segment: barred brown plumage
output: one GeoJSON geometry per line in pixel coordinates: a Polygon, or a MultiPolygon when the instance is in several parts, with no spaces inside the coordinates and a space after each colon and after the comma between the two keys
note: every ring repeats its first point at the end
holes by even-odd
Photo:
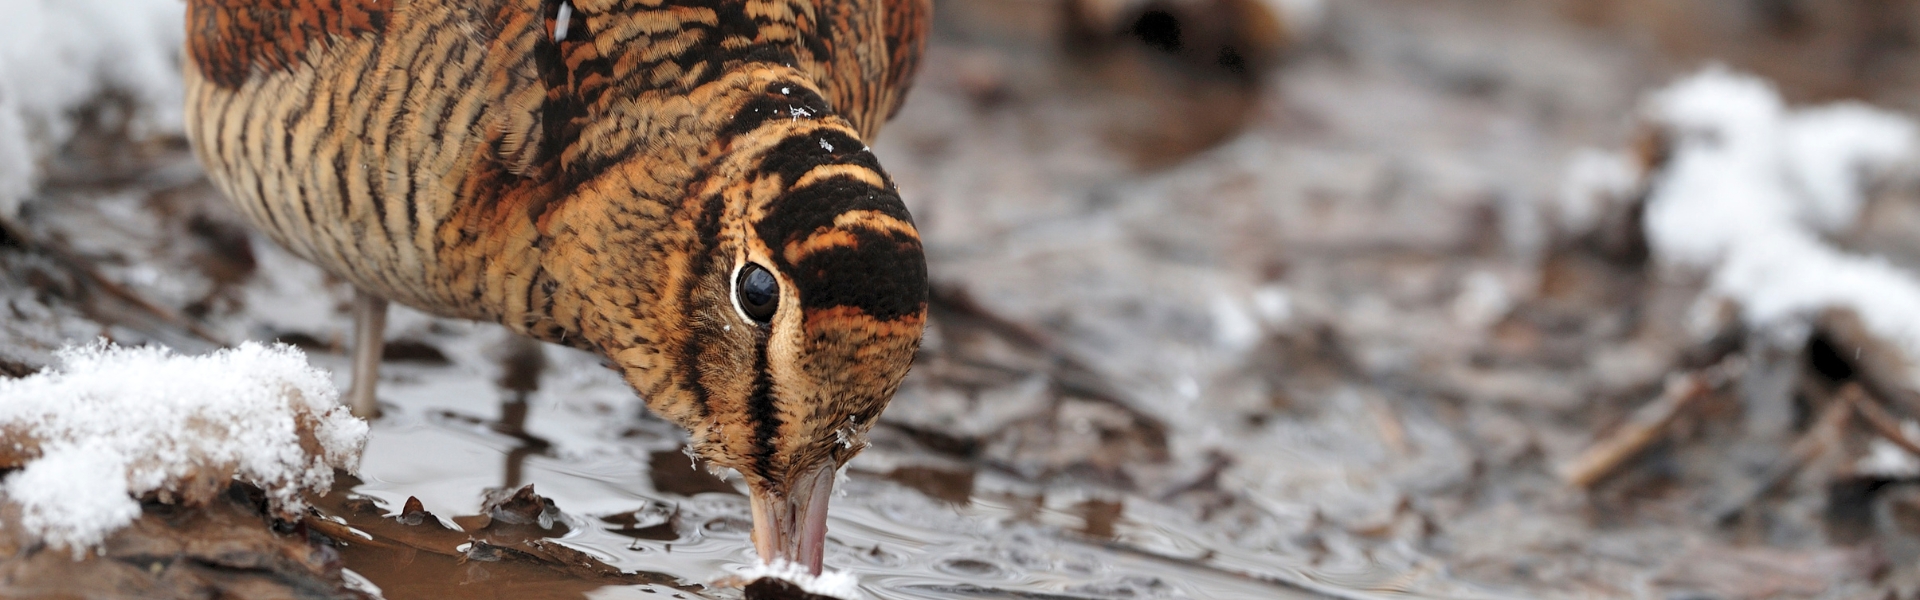
{"type": "Polygon", "coordinates": [[[912,218],[866,144],[904,99],[931,17],[928,0],[570,0],[565,37],[553,35],[563,0],[189,0],[189,134],[213,181],[272,239],[346,280],[361,291],[354,391],[358,411],[369,411],[385,299],[452,317],[496,321],[529,336],[597,351],[609,358],[655,412],[688,428],[697,451],[714,465],[740,470],[752,491],[756,545],[762,556],[821,566],[825,508],[835,469],[851,457],[904,376],[919,340],[926,313],[926,266],[912,218]],[[741,312],[734,300],[737,273],[749,263],[772,272],[779,286],[775,310],[764,323],[741,312]]]}

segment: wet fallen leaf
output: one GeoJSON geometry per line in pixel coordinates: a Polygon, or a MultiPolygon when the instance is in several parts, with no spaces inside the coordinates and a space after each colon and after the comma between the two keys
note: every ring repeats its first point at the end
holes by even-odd
{"type": "Polygon", "coordinates": [[[246,487],[237,483],[224,494],[200,506],[184,507],[148,501],[136,522],[108,537],[100,551],[77,558],[69,552],[24,540],[19,507],[0,502],[0,598],[274,598],[361,599],[369,596],[347,587],[340,555],[327,545],[312,542],[298,530],[278,534],[274,523],[246,487]]]}
{"type": "MultiPolygon", "coordinates": [[[[607,586],[651,584],[682,588],[679,578],[652,572],[624,572],[554,540],[570,530],[561,509],[528,486],[511,491],[497,490],[489,494],[481,515],[453,517],[452,521],[468,530],[448,528],[415,498],[409,498],[398,515],[390,517],[373,501],[338,491],[316,502],[320,515],[306,520],[311,528],[337,546],[343,563],[381,588],[389,598],[444,598],[581,599],[587,592],[607,586]],[[341,524],[324,516],[331,514],[345,521],[341,524]]],[[[359,482],[342,475],[344,490],[359,482]]]]}

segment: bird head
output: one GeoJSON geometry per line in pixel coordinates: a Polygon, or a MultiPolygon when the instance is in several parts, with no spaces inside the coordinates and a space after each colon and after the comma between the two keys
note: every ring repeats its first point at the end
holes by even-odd
{"type": "Polygon", "coordinates": [[[838,470],[865,446],[865,436],[900,384],[919,345],[925,320],[928,290],[926,264],[916,226],[893,185],[853,126],[834,115],[810,84],[766,76],[749,87],[751,95],[715,110],[724,116],[709,159],[690,188],[686,246],[699,249],[664,273],[666,304],[676,307],[649,342],[607,349],[652,409],[690,431],[693,449],[711,468],[737,470],[749,488],[754,521],[752,538],[761,560],[796,562],[817,573],[822,567],[827,506],[838,470]]]}

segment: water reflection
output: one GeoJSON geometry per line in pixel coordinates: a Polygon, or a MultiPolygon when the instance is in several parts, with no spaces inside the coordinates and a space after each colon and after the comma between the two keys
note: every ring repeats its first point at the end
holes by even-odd
{"type": "MultiPolygon", "coordinates": [[[[684,453],[678,432],[665,424],[629,417],[641,410],[621,381],[566,350],[535,348],[456,352],[454,365],[400,365],[382,392],[393,408],[376,427],[354,494],[366,498],[352,522],[376,536],[415,540],[416,544],[357,548],[342,555],[350,566],[387,591],[387,598],[443,597],[620,598],[637,597],[740,598],[741,590],[714,588],[711,583],[750,564],[750,509],[735,485],[706,472],[684,453]],[[529,547],[572,553],[582,572],[527,566],[505,558],[529,547]],[[513,493],[530,484],[556,509],[549,524],[537,523],[545,505],[510,507],[513,493]],[[471,354],[491,355],[492,373],[456,359],[471,354]],[[501,397],[499,404],[475,406],[465,398],[501,397]],[[529,523],[506,523],[512,514],[535,515],[529,523]]],[[[1215,528],[1191,522],[1187,513],[1130,496],[1037,486],[1006,472],[976,469],[946,453],[884,444],[853,462],[831,513],[827,565],[858,574],[864,593],[879,599],[1040,598],[1370,598],[1397,595],[1412,568],[1363,562],[1332,574],[1312,569],[1307,553],[1274,548],[1239,549],[1215,528]]],[[[442,344],[480,344],[456,337],[442,344]]]]}
{"type": "Polygon", "coordinates": [[[681,450],[662,450],[649,453],[647,473],[656,491],[690,497],[711,493],[741,495],[740,491],[732,485],[699,467],[696,460],[681,450]]]}
{"type": "Polygon", "coordinates": [[[955,504],[965,504],[970,501],[973,492],[975,473],[972,469],[948,469],[926,466],[903,466],[894,469],[884,477],[888,479],[919,491],[932,498],[955,504]]]}
{"type": "Polygon", "coordinates": [[[504,352],[501,360],[502,374],[497,383],[507,393],[503,401],[500,419],[493,425],[496,431],[519,439],[523,443],[507,454],[503,489],[514,489],[522,484],[525,460],[528,456],[545,453],[552,447],[548,441],[526,434],[525,425],[528,409],[527,396],[538,390],[541,372],[547,367],[544,353],[537,342],[516,336],[507,340],[503,345],[504,352]]]}

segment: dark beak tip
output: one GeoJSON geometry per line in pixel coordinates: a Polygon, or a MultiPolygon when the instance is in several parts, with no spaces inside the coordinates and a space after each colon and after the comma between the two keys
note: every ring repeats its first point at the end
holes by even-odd
{"type": "Polygon", "coordinates": [[[839,600],[833,597],[815,594],[807,591],[799,585],[781,578],[773,577],[764,577],[750,583],[743,588],[745,600],[839,600]]]}

